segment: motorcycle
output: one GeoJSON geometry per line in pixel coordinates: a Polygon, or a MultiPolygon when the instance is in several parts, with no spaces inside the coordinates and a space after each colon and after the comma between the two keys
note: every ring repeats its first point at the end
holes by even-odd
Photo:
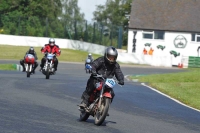
{"type": "Polygon", "coordinates": [[[54,75],[54,63],[53,58],[55,55],[56,54],[47,53],[46,56],[46,61],[42,70],[42,72],[45,76],[46,74],[46,79],[49,79],[50,77],[50,75],[54,75]]]}
{"type": "Polygon", "coordinates": [[[99,126],[100,125],[103,123],[106,118],[111,102],[112,97],[111,93],[111,89],[116,85],[116,81],[112,78],[110,78],[104,79],[102,75],[96,75],[98,76],[94,76],[98,81],[97,85],[96,83],[96,88],[93,92],[89,99],[89,101],[90,105],[86,108],[79,108],[80,114],[80,121],[86,121],[89,117],[90,115],[94,117],[95,119],[94,124],[99,126]]]}
{"type": "Polygon", "coordinates": [[[86,73],[91,73],[91,66],[90,65],[92,61],[90,60],[92,59],[86,59],[85,66],[86,73]]]}
{"type": "Polygon", "coordinates": [[[27,74],[27,77],[30,77],[31,73],[33,73],[33,70],[35,62],[35,57],[31,54],[27,54],[24,58],[24,62],[25,70],[27,74]]]}
{"type": "Polygon", "coordinates": [[[86,64],[85,67],[86,73],[91,73],[91,70],[92,68],[90,64],[86,64]]]}

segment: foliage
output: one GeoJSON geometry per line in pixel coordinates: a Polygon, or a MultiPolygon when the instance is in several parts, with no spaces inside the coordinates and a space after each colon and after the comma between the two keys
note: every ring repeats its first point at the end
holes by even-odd
{"type": "MultiPolygon", "coordinates": [[[[116,34],[112,34],[114,33],[118,33],[112,31],[116,31],[120,28],[118,26],[122,26],[124,30],[123,35],[124,36],[123,41],[123,45],[127,45],[127,34],[128,24],[129,18],[125,15],[129,15],[131,10],[131,6],[132,0],[108,0],[105,6],[103,5],[101,5],[97,6],[96,11],[92,14],[94,14],[94,20],[98,20],[96,21],[100,22],[104,23],[102,24],[108,27],[110,36],[114,37],[119,36],[116,34]],[[113,26],[114,25],[115,25],[117,26],[113,26]]],[[[105,34],[107,34],[106,32],[105,34]]]]}
{"type": "Polygon", "coordinates": [[[94,13],[94,22],[89,22],[84,20],[84,14],[80,12],[80,8],[78,6],[78,0],[15,0],[1,0],[0,9],[0,33],[3,34],[19,35],[32,36],[47,37],[66,38],[76,40],[81,40],[108,46],[111,45],[117,47],[119,42],[120,37],[123,32],[123,44],[127,46],[127,35],[126,28],[128,24],[128,20],[125,16],[125,13],[130,13],[130,2],[133,0],[108,0],[105,6],[101,5],[97,6],[97,9],[94,13]],[[124,31],[120,31],[119,30],[119,26],[123,26],[124,31]]]}

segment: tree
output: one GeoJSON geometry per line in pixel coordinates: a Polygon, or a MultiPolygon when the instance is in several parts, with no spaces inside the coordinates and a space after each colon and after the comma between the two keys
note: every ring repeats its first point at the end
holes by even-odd
{"type": "Polygon", "coordinates": [[[84,19],[84,14],[82,13],[80,13],[80,8],[78,6],[78,0],[63,0],[62,5],[63,3],[63,10],[62,19],[65,23],[65,27],[67,31],[66,31],[68,34],[68,38],[70,38],[69,36],[71,35],[75,40],[78,39],[80,38],[78,37],[82,36],[82,33],[85,25],[84,22],[85,22],[84,19]]]}
{"type": "Polygon", "coordinates": [[[1,0],[0,9],[1,18],[0,19],[0,26],[4,28],[5,33],[10,34],[14,34],[25,35],[23,34],[30,35],[44,35],[40,32],[45,32],[40,29],[44,29],[44,25],[46,25],[46,18],[48,18],[52,20],[57,19],[57,18],[61,13],[62,9],[62,5],[60,0],[16,0],[18,1],[12,0],[1,0]]]}
{"type": "MultiPolygon", "coordinates": [[[[108,35],[108,30],[109,28],[110,39],[113,38],[115,38],[118,34],[118,32],[119,26],[123,26],[124,31],[126,31],[128,27],[128,24],[129,18],[126,17],[126,14],[130,14],[131,8],[131,6],[132,0],[108,0],[106,4],[104,5],[98,5],[95,12],[93,13],[94,17],[93,19],[98,21],[99,22],[103,23],[104,26],[108,27],[105,32],[107,32],[103,34],[108,35]]],[[[123,35],[125,40],[123,40],[124,45],[128,44],[127,43],[127,32],[123,32],[125,33],[123,35]]]]}

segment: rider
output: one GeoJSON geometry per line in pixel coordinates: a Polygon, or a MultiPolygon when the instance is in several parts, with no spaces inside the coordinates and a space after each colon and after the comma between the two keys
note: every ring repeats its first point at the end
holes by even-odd
{"type": "Polygon", "coordinates": [[[49,53],[56,54],[56,56],[55,55],[53,59],[54,61],[54,71],[57,71],[58,61],[59,60],[55,57],[58,56],[60,56],[61,52],[61,51],[58,45],[55,44],[55,40],[52,38],[49,39],[49,44],[45,44],[45,46],[41,48],[41,52],[45,54],[45,55],[41,60],[40,68],[41,66],[40,71],[41,71],[44,66],[46,59],[46,53],[49,53]]]}
{"type": "Polygon", "coordinates": [[[92,63],[94,59],[93,58],[91,53],[89,53],[86,60],[85,61],[85,66],[87,63],[87,59],[90,59],[92,63]]]}
{"type": "MultiPolygon", "coordinates": [[[[30,47],[28,51],[26,53],[24,57],[25,58],[26,55],[28,54],[32,54],[35,58],[35,64],[33,69],[33,73],[35,73],[35,69],[37,68],[38,64],[36,61],[38,59],[37,56],[36,52],[35,52],[33,47],[30,47]]],[[[20,65],[21,64],[23,68],[23,72],[25,72],[24,60],[25,59],[21,59],[20,61],[20,65]]]]}
{"type": "MultiPolygon", "coordinates": [[[[100,57],[93,61],[91,65],[92,67],[92,73],[90,77],[87,82],[86,90],[83,93],[81,99],[82,97],[82,101],[80,105],[79,106],[84,108],[88,106],[89,104],[88,99],[89,101],[90,96],[95,88],[95,83],[96,85],[97,81],[93,76],[98,74],[103,76],[105,78],[111,78],[114,76],[116,77],[119,82],[117,82],[121,85],[124,85],[124,76],[120,68],[120,65],[116,62],[118,54],[117,50],[113,47],[111,46],[106,48],[104,56],[100,57]]],[[[111,90],[112,99],[112,101],[115,95],[113,90],[111,90]]]]}

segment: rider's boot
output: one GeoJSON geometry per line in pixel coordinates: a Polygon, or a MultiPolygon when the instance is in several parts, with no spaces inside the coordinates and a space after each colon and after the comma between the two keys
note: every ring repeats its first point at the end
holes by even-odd
{"type": "Polygon", "coordinates": [[[53,74],[55,75],[57,70],[57,67],[54,66],[54,70],[53,74]]]}
{"type": "Polygon", "coordinates": [[[87,105],[87,104],[82,101],[81,104],[78,105],[83,108],[89,107],[87,105]]]}
{"type": "Polygon", "coordinates": [[[43,66],[44,67],[41,63],[40,65],[41,69],[40,67],[39,71],[42,71],[43,66]]]}

